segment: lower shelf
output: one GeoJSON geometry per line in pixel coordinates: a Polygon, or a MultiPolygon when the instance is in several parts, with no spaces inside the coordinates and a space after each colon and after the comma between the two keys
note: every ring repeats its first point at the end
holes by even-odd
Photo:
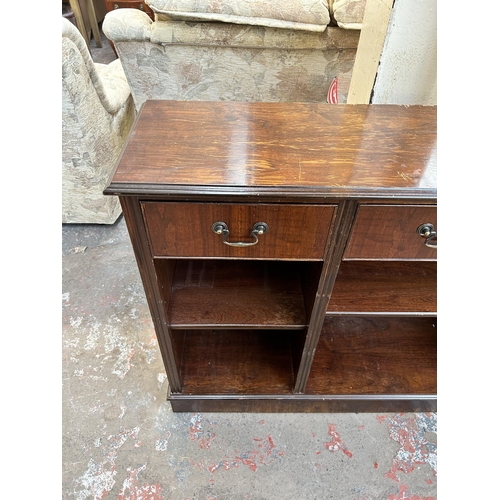
{"type": "Polygon", "coordinates": [[[421,317],[409,318],[393,317],[389,318],[377,317],[327,317],[320,337],[305,392],[312,395],[380,395],[382,398],[387,395],[435,395],[437,391],[437,337],[436,318],[421,317]]]}
{"type": "Polygon", "coordinates": [[[427,317],[351,317],[333,316],[326,319],[316,351],[305,394],[292,393],[295,369],[292,353],[300,332],[260,331],[184,331],[184,348],[182,360],[183,393],[170,393],[168,397],[174,411],[185,412],[199,411],[218,412],[419,412],[437,411],[437,356],[436,319],[427,317]]]}
{"type": "Polygon", "coordinates": [[[182,395],[255,394],[291,394],[295,382],[293,347],[300,333],[296,331],[236,330],[187,330],[182,332],[183,338],[183,349],[180,370],[183,390],[182,395]]]}

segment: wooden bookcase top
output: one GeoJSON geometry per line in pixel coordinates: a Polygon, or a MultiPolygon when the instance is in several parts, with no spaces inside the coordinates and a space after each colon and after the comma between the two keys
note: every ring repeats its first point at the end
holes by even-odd
{"type": "Polygon", "coordinates": [[[159,195],[204,193],[258,196],[273,195],[320,198],[325,196],[346,198],[381,197],[436,199],[437,108],[432,106],[366,105],[335,105],[324,103],[261,103],[184,101],[146,101],[141,110],[106,190],[105,194],[132,195],[159,195]]]}

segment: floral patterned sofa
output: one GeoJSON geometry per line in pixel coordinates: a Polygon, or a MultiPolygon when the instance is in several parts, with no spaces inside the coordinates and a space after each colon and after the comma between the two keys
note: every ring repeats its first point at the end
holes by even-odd
{"type": "Polygon", "coordinates": [[[137,109],[148,99],[266,101],[325,102],[330,84],[334,78],[338,78],[338,102],[346,102],[366,0],[252,0],[145,0],[155,14],[154,22],[141,10],[119,9],[107,13],[103,25],[103,32],[114,44],[124,69],[137,109]]]}
{"type": "Polygon", "coordinates": [[[103,196],[103,191],[135,117],[135,110],[130,89],[119,59],[107,65],[93,62],[84,39],[76,27],[64,17],[62,23],[62,223],[88,223],[113,224],[122,212],[118,197],[103,196]]]}

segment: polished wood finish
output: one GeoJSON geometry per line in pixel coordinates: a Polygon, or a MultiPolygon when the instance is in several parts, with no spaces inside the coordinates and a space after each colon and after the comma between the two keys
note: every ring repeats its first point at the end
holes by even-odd
{"type": "Polygon", "coordinates": [[[323,328],[307,384],[306,394],[343,394],[347,395],[378,394],[435,394],[437,390],[437,378],[436,373],[437,353],[436,318],[385,318],[333,317],[327,319],[323,328]]]}
{"type": "Polygon", "coordinates": [[[437,273],[435,262],[403,262],[399,261],[379,262],[350,262],[342,262],[335,283],[335,288],[328,305],[327,314],[346,315],[374,314],[389,315],[418,315],[435,316],[437,312],[437,273]]]}
{"type": "Polygon", "coordinates": [[[319,260],[323,258],[328,229],[336,208],[330,205],[278,205],[258,204],[174,203],[146,202],[142,205],[154,256],[259,258],[306,260],[319,260]],[[265,222],[269,228],[265,234],[258,236],[258,244],[240,248],[224,244],[220,235],[213,232],[212,225],[216,222],[226,222],[230,232],[227,242],[252,242],[251,230],[256,222],[265,222]]]}
{"type": "Polygon", "coordinates": [[[120,195],[170,383],[169,400],[174,411],[436,411],[436,250],[427,248],[415,229],[424,222],[436,223],[436,108],[417,106],[353,106],[294,103],[145,102],[104,193],[120,195]],[[250,230],[257,221],[270,224],[255,246],[239,249],[222,244],[222,236],[212,232],[212,223],[222,221],[229,225],[229,241],[251,241],[250,230]]]}
{"type": "Polygon", "coordinates": [[[330,228],[329,245],[323,269],[318,281],[316,296],[303,351],[302,359],[296,381],[295,392],[299,393],[303,393],[313,358],[315,353],[320,331],[324,320],[330,295],[333,287],[340,263],[341,258],[352,221],[356,208],[356,204],[351,201],[341,201],[339,208],[339,222],[330,228]]]}
{"type": "Polygon", "coordinates": [[[292,394],[294,375],[292,360],[290,337],[294,333],[279,331],[204,330],[185,331],[184,350],[181,367],[181,376],[183,380],[182,394],[292,394]]]}
{"type": "Polygon", "coordinates": [[[307,325],[299,269],[291,263],[282,262],[215,260],[179,260],[176,266],[168,312],[171,328],[279,328],[295,328],[302,329],[307,325]]]}
{"type": "Polygon", "coordinates": [[[436,108],[427,106],[351,105],[332,105],[325,103],[262,103],[178,101],[147,101],[143,106],[140,117],[130,134],[128,144],[106,192],[110,194],[172,194],[189,191],[191,195],[212,193],[234,197],[244,193],[259,196],[270,193],[277,196],[342,197],[436,197],[435,175],[436,171],[436,108]]]}
{"type": "Polygon", "coordinates": [[[410,412],[431,412],[436,411],[436,405],[435,396],[417,395],[384,395],[383,399],[380,395],[310,395],[306,394],[294,395],[279,394],[261,395],[225,395],[189,395],[169,393],[168,398],[174,412],[248,412],[271,413],[279,412],[290,413],[318,413],[323,412],[334,413],[347,412],[394,413],[403,411],[410,412]]]}
{"type": "Polygon", "coordinates": [[[154,22],[154,13],[145,1],[135,0],[105,0],[106,10],[108,12],[118,9],[123,8],[128,8],[137,9],[142,11],[149,15],[149,16],[154,22]]]}
{"type": "Polygon", "coordinates": [[[361,205],[358,209],[356,218],[344,256],[344,260],[352,259],[361,260],[437,260],[437,249],[430,248],[425,245],[425,239],[417,233],[417,228],[423,223],[431,223],[437,233],[437,211],[436,206],[429,206],[411,205],[407,206],[381,205],[361,205]]]}

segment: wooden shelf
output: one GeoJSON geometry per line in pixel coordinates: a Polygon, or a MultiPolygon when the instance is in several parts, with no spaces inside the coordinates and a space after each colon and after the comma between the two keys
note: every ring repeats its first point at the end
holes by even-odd
{"type": "Polygon", "coordinates": [[[306,394],[324,394],[343,395],[378,394],[383,395],[410,394],[435,395],[437,391],[437,342],[435,318],[339,317],[327,318],[322,330],[306,388],[306,394]]]}
{"type": "MultiPolygon", "coordinates": [[[[221,328],[303,329],[306,325],[306,316],[300,276],[300,265],[288,262],[213,260],[187,260],[177,260],[172,284],[171,293],[167,315],[172,329],[221,328]]],[[[165,261],[159,260],[157,266],[165,265],[165,261]]]]}
{"type": "Polygon", "coordinates": [[[292,358],[292,344],[298,332],[290,332],[255,330],[244,331],[238,330],[191,330],[184,332],[184,346],[181,361],[180,373],[183,381],[182,395],[196,394],[200,395],[213,394],[292,394],[294,381],[294,372],[292,358]]]}
{"type": "Polygon", "coordinates": [[[437,309],[437,283],[436,262],[398,262],[388,261],[354,262],[342,262],[339,269],[332,295],[327,310],[327,314],[345,315],[378,314],[435,316],[437,309]]]}

